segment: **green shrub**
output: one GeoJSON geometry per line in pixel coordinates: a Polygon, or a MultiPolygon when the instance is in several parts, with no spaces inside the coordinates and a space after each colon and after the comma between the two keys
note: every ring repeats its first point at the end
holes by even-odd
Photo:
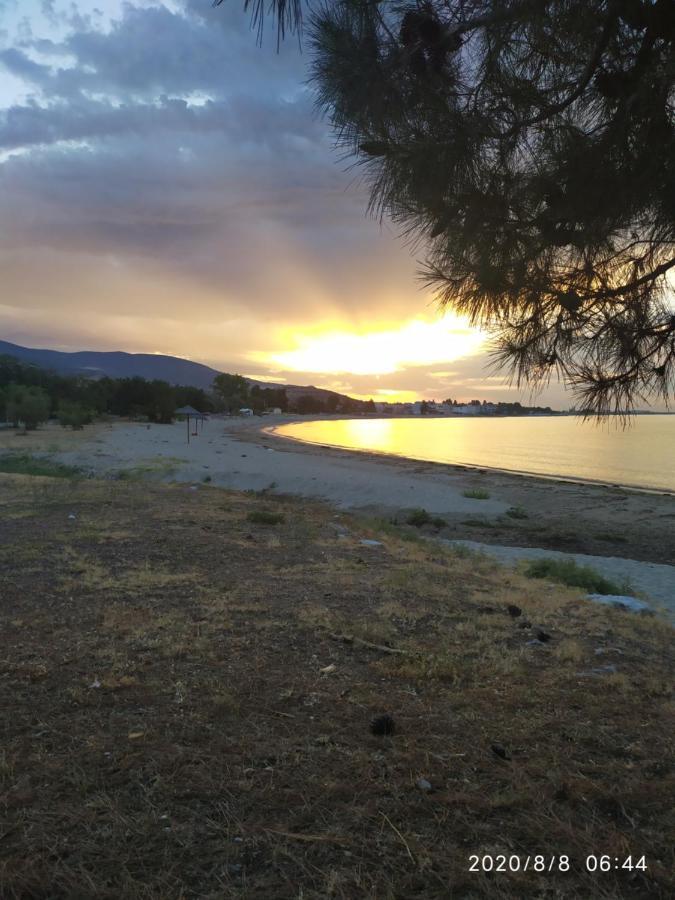
{"type": "Polygon", "coordinates": [[[528,518],[528,513],[520,506],[515,506],[508,509],[505,514],[511,518],[516,519],[524,519],[528,518]]]}
{"type": "Polygon", "coordinates": [[[418,508],[413,510],[406,519],[406,524],[417,527],[421,527],[432,522],[432,518],[426,510],[422,508],[418,508]]]}
{"type": "Polygon", "coordinates": [[[483,489],[471,489],[463,491],[463,496],[467,498],[481,500],[485,500],[490,498],[489,492],[483,489]]]}
{"type": "Polygon", "coordinates": [[[40,387],[17,384],[10,384],[6,392],[5,411],[7,420],[17,425],[23,424],[25,431],[36,429],[38,425],[49,418],[50,403],[48,394],[40,387]]]}
{"type": "Polygon", "coordinates": [[[81,470],[75,467],[62,464],[46,459],[33,457],[27,454],[13,454],[0,457],[0,473],[70,478],[78,477],[82,474],[81,470]]]}
{"type": "Polygon", "coordinates": [[[524,574],[529,577],[545,579],[573,587],[578,587],[586,590],[590,593],[605,595],[617,595],[632,593],[624,584],[619,584],[606,578],[589,566],[580,566],[572,559],[556,559],[546,558],[530,561],[524,569],[524,574]]]}
{"type": "Polygon", "coordinates": [[[90,424],[93,418],[93,413],[82,405],[73,401],[63,400],[59,405],[57,411],[57,417],[62,427],[70,427],[74,430],[82,429],[85,424],[90,424]]]}
{"type": "Polygon", "coordinates": [[[284,520],[284,515],[280,513],[276,513],[263,510],[254,510],[248,513],[247,518],[250,522],[257,524],[273,525],[282,523],[284,520]]]}

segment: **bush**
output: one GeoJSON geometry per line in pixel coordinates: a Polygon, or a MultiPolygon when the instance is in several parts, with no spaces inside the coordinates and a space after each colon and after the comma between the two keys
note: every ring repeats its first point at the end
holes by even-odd
{"type": "Polygon", "coordinates": [[[25,431],[37,429],[38,424],[49,419],[50,404],[49,397],[45,391],[40,387],[11,384],[8,389],[5,403],[7,420],[17,425],[23,424],[25,431]]]}
{"type": "Polygon", "coordinates": [[[490,498],[489,492],[483,489],[471,489],[463,491],[463,496],[467,498],[475,499],[480,500],[486,500],[490,498]]]}
{"type": "Polygon", "coordinates": [[[545,579],[573,587],[583,588],[589,592],[604,595],[618,595],[632,593],[625,585],[616,583],[606,578],[591,567],[578,565],[573,559],[553,559],[548,558],[530,561],[523,571],[527,577],[545,579]]]}
{"type": "Polygon", "coordinates": [[[93,418],[93,413],[80,404],[72,401],[63,400],[59,405],[57,412],[57,417],[62,427],[70,427],[74,430],[82,429],[85,424],[90,424],[93,418]]]}
{"type": "Polygon", "coordinates": [[[33,457],[27,454],[12,454],[5,456],[0,456],[0,472],[10,474],[30,475],[69,478],[79,477],[83,472],[78,468],[57,463],[50,460],[33,457]]]}
{"type": "Polygon", "coordinates": [[[270,512],[263,510],[255,510],[248,513],[247,518],[250,522],[257,524],[273,525],[282,523],[284,520],[283,514],[270,512]]]}
{"type": "Polygon", "coordinates": [[[528,518],[528,513],[520,506],[510,507],[506,512],[506,515],[514,519],[524,519],[528,518]]]}
{"type": "Polygon", "coordinates": [[[426,510],[422,508],[418,508],[411,512],[406,519],[406,524],[417,527],[421,527],[432,522],[432,518],[426,510]]]}

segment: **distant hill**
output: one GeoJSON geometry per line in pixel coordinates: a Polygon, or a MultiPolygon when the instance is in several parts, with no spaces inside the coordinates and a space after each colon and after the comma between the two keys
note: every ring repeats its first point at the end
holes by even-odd
{"type": "MultiPolygon", "coordinates": [[[[209,391],[214,378],[221,372],[208,366],[173,356],[153,354],[136,354],[119,351],[108,352],[92,351],[65,352],[46,349],[27,348],[0,339],[0,355],[8,355],[30,364],[62,374],[73,375],[77,374],[93,378],[108,376],[114,378],[125,378],[139,376],[149,380],[158,379],[176,385],[195,386],[209,391]]],[[[251,384],[256,384],[263,388],[285,388],[291,402],[301,396],[310,395],[325,402],[329,397],[352,400],[344,395],[312,386],[303,386],[272,383],[248,379],[251,384]]]]}
{"type": "Polygon", "coordinates": [[[0,341],[0,354],[10,355],[26,363],[30,363],[63,374],[79,374],[95,378],[106,376],[117,378],[139,376],[149,380],[160,379],[176,385],[187,385],[209,389],[218,371],[202,364],[170,356],[150,354],[133,354],[119,351],[111,352],[86,351],[66,352],[44,349],[25,348],[6,341],[0,341]]]}

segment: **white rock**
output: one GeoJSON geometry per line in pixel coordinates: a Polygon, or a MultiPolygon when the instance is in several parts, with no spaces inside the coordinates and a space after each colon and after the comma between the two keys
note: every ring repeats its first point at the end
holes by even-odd
{"type": "Polygon", "coordinates": [[[639,612],[650,609],[648,604],[633,597],[620,595],[610,595],[590,594],[586,597],[594,602],[608,605],[622,607],[635,612],[639,612]]]}

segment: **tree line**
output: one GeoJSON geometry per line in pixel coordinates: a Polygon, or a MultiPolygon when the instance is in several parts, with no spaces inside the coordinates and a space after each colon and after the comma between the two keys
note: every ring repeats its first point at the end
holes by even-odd
{"type": "Polygon", "coordinates": [[[374,403],[355,400],[336,393],[293,395],[290,400],[284,387],[265,387],[251,383],[241,375],[222,373],[215,378],[210,393],[198,387],[172,385],[162,380],[148,380],[138,376],[122,378],[103,377],[95,379],[80,375],[58,374],[4,355],[0,357],[0,419],[29,430],[54,417],[65,427],[80,428],[100,415],[144,418],[155,423],[169,423],[174,419],[176,410],[184,406],[191,406],[203,413],[225,412],[231,414],[247,408],[258,414],[275,409],[303,414],[340,412],[345,413],[374,413],[374,403]]]}
{"type": "Polygon", "coordinates": [[[120,378],[105,377],[94,379],[79,375],[65,375],[52,372],[5,355],[0,357],[0,419],[30,430],[53,416],[65,427],[80,428],[97,416],[106,414],[133,417],[143,417],[154,422],[171,422],[176,409],[185,405],[191,405],[203,412],[215,412],[216,405],[211,397],[201,388],[173,385],[161,380],[150,381],[140,377],[120,378]]]}

